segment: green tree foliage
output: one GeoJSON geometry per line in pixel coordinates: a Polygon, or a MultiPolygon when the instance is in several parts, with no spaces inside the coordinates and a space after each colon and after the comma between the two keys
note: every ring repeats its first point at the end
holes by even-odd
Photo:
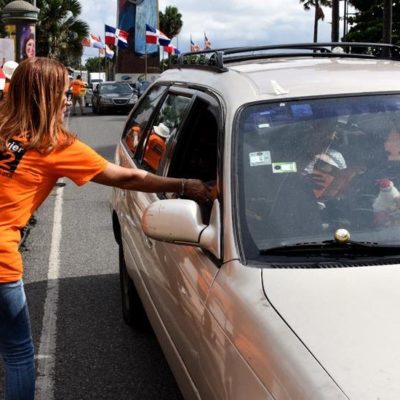
{"type": "MultiPolygon", "coordinates": [[[[349,22],[352,26],[345,39],[346,41],[367,42],[382,42],[383,32],[383,22],[384,0],[352,0],[351,2],[358,11],[357,11],[356,15],[350,17],[349,22]]],[[[400,45],[400,0],[393,0],[393,14],[392,43],[395,44],[400,45]]]]}
{"type": "Polygon", "coordinates": [[[81,42],[83,38],[87,36],[89,32],[89,28],[88,24],[78,19],[81,12],[81,5],[79,0],[37,0],[37,6],[40,10],[37,28],[37,54],[40,55],[58,59],[65,64],[73,66],[79,64],[82,53],[82,47],[81,42]]]}
{"type": "Polygon", "coordinates": [[[85,68],[90,74],[90,72],[94,72],[105,71],[105,57],[90,57],[92,58],[88,58],[85,64],[85,68]]]}
{"type": "MultiPolygon", "coordinates": [[[[183,25],[182,16],[178,11],[177,7],[171,6],[167,6],[164,13],[160,11],[159,14],[159,21],[160,29],[165,35],[171,39],[179,34],[183,25]]],[[[168,54],[168,59],[167,63],[169,67],[171,64],[171,54],[168,54]]],[[[165,70],[165,64],[166,64],[163,60],[161,63],[161,70],[165,70]]]]}
{"type": "Polygon", "coordinates": [[[178,11],[177,7],[171,6],[166,6],[164,14],[161,10],[159,13],[159,21],[160,29],[165,35],[171,39],[179,34],[183,25],[182,16],[178,11]]]}

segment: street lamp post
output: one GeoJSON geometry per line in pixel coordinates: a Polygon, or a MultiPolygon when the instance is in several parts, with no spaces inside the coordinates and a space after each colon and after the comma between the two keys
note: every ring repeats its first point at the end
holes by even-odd
{"type": "Polygon", "coordinates": [[[339,40],[339,0],[332,0],[332,31],[331,38],[332,42],[338,42],[339,40]]]}

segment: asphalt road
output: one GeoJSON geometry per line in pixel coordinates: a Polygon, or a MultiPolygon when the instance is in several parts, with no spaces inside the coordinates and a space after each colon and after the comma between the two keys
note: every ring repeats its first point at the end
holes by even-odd
{"type": "MultiPolygon", "coordinates": [[[[40,399],[53,400],[148,399],[167,400],[182,399],[177,386],[153,333],[148,331],[134,331],[123,323],[120,310],[120,301],[117,248],[113,238],[109,205],[111,189],[91,183],[79,188],[69,180],[65,180],[66,187],[55,189],[36,214],[37,224],[30,232],[25,242],[23,253],[25,268],[25,285],[31,316],[33,333],[38,365],[43,362],[47,367],[45,375],[39,371],[42,389],[40,399]],[[56,256],[59,268],[59,279],[48,280],[49,262],[55,255],[51,255],[56,198],[62,193],[60,245],[56,256]],[[48,344],[47,351],[40,354],[39,349],[43,343],[48,344]],[[43,324],[43,317],[48,318],[48,311],[57,313],[43,324]]],[[[90,113],[85,116],[69,117],[69,128],[78,134],[79,138],[93,147],[109,160],[113,160],[114,150],[127,117],[123,115],[113,115],[95,116],[90,113]]],[[[0,398],[3,398],[3,370],[0,364],[0,398]]]]}

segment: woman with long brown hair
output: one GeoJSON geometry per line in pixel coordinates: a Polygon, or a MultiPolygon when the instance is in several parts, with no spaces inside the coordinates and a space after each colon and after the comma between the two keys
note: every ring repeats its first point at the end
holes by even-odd
{"type": "Polygon", "coordinates": [[[206,202],[210,196],[209,188],[199,180],[168,178],[160,177],[142,170],[120,167],[107,161],[92,149],[78,140],[76,136],[65,128],[63,124],[67,103],[68,76],[66,68],[57,61],[45,58],[30,58],[20,63],[11,80],[9,95],[0,106],[0,352],[5,363],[6,379],[6,399],[27,400],[34,398],[35,384],[34,352],[31,334],[29,313],[26,302],[22,279],[23,272],[22,259],[18,249],[20,238],[20,231],[26,224],[32,214],[46,198],[60,177],[68,177],[78,185],[82,185],[89,181],[130,190],[149,192],[184,192],[185,196],[201,202],[206,202]]]}

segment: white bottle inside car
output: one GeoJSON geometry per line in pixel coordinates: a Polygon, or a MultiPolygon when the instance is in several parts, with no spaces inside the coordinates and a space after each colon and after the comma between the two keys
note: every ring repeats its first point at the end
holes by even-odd
{"type": "Polygon", "coordinates": [[[399,201],[400,199],[400,193],[394,185],[392,181],[388,179],[379,179],[378,183],[380,190],[378,195],[373,203],[373,209],[375,213],[384,212],[389,212],[397,210],[398,206],[396,200],[399,201]]]}

